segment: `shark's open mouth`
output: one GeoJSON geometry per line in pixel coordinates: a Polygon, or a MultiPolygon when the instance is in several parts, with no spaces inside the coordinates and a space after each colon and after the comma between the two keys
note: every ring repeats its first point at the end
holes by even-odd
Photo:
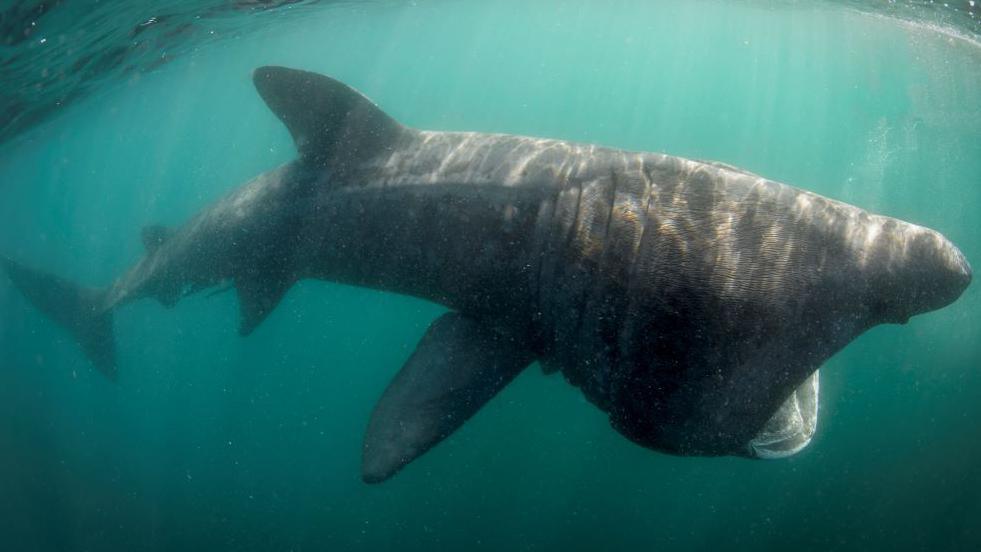
{"type": "Polygon", "coordinates": [[[819,371],[815,371],[810,377],[793,392],[766,424],[762,430],[747,445],[747,451],[750,456],[762,459],[778,459],[794,455],[809,444],[816,430],[817,422],[819,382],[819,371]]]}

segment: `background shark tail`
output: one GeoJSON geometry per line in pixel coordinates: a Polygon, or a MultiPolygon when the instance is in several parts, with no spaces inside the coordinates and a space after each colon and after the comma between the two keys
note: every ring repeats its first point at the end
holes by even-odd
{"type": "Polygon", "coordinates": [[[96,368],[111,380],[115,380],[117,376],[112,311],[104,306],[106,291],[83,287],[48,273],[26,267],[5,257],[0,257],[0,266],[18,290],[39,310],[56,323],[69,331],[96,368]]]}

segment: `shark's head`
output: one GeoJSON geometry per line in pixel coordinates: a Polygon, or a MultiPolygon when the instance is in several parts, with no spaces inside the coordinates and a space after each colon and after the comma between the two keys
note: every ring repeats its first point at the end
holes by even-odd
{"type": "Polygon", "coordinates": [[[940,233],[923,227],[884,217],[876,217],[877,221],[869,225],[866,234],[861,238],[867,245],[862,253],[865,263],[864,271],[867,277],[866,303],[872,324],[885,323],[905,323],[910,317],[942,308],[956,300],[972,281],[972,269],[961,251],[940,233]]]}
{"type": "Polygon", "coordinates": [[[905,323],[910,317],[942,308],[956,300],[971,282],[971,268],[961,253],[952,243],[936,231],[810,195],[789,195],[794,208],[780,211],[781,202],[762,203],[775,226],[760,225],[751,230],[771,240],[760,247],[727,251],[723,258],[758,256],[754,260],[783,270],[770,272],[744,271],[752,276],[741,281],[743,302],[700,301],[698,294],[687,294],[680,307],[656,312],[642,336],[657,335],[660,341],[637,341],[635,362],[624,364],[610,379],[610,420],[618,431],[643,446],[665,452],[684,455],[748,455],[756,457],[777,457],[793,453],[806,445],[816,428],[817,380],[811,375],[829,358],[869,328],[886,323],[905,323]]]}

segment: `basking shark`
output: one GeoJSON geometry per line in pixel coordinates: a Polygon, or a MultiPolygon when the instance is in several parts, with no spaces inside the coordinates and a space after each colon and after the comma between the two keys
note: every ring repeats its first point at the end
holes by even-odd
{"type": "Polygon", "coordinates": [[[40,311],[71,332],[95,367],[113,379],[117,372],[112,324],[115,309],[146,297],[171,307],[188,294],[231,282],[241,303],[240,334],[251,334],[296,282],[310,277],[425,298],[450,309],[433,323],[376,405],[364,439],[362,476],[367,483],[383,481],[450,435],[533,362],[562,375],[608,416],[613,428],[644,447],[672,454],[769,458],[791,455],[809,443],[817,423],[819,366],[860,334],[877,324],[896,323],[952,303],[971,282],[971,268],[959,250],[940,233],[775,182],[729,165],[545,139],[498,134],[425,131],[402,126],[356,90],[326,76],[280,67],[262,67],[252,74],[257,91],[293,135],[299,158],[249,181],[177,229],[151,225],[142,231],[146,254],[107,289],[89,289],[2,257],[0,261],[11,281],[40,311]]]}

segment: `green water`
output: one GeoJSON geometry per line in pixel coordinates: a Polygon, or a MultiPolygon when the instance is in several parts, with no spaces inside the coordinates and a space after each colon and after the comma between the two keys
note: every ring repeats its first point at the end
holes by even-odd
{"type": "MultiPolygon", "coordinates": [[[[149,300],[119,310],[116,320],[121,376],[114,386],[92,370],[69,337],[31,308],[7,281],[0,280],[0,550],[51,550],[600,549],[977,549],[981,543],[981,299],[976,284],[952,307],[912,319],[907,326],[879,326],[854,342],[824,367],[818,435],[802,454],[780,462],[670,457],[639,448],[611,430],[605,417],[559,376],[528,370],[452,437],[382,486],[360,482],[361,438],[374,403],[441,308],[415,299],[321,282],[300,283],[252,337],[238,338],[235,294],[191,297],[170,311],[149,300]]],[[[148,223],[177,224],[240,183],[295,156],[291,139],[251,88],[250,71],[259,65],[280,64],[329,74],[362,90],[403,123],[422,128],[528,134],[724,161],[794,185],[942,231],[978,266],[981,262],[981,45],[955,35],[823,4],[719,2],[525,2],[501,0],[331,7],[194,51],[159,70],[92,96],[0,152],[0,252],[93,285],[105,285],[143,253],[138,230],[148,223]]]]}

